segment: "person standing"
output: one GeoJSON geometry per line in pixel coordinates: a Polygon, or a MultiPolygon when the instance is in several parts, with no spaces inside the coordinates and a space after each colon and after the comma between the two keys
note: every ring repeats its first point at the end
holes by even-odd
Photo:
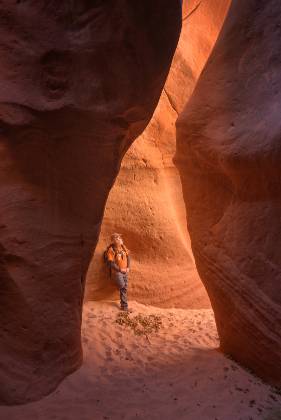
{"type": "Polygon", "coordinates": [[[130,252],[124,244],[121,235],[122,234],[114,233],[111,236],[112,243],[107,247],[106,254],[106,259],[110,267],[111,272],[111,276],[114,280],[120,292],[120,309],[131,312],[128,307],[128,300],[127,296],[128,284],[128,274],[130,270],[130,252]]]}

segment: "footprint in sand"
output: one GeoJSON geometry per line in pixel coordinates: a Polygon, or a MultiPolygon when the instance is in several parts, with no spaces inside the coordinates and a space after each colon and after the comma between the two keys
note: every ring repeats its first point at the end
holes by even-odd
{"type": "Polygon", "coordinates": [[[102,374],[108,374],[108,370],[107,367],[101,366],[100,369],[99,369],[102,374]]]}
{"type": "Polygon", "coordinates": [[[182,335],[176,334],[172,336],[174,339],[181,339],[182,337],[182,335]]]}
{"type": "Polygon", "coordinates": [[[134,344],[130,347],[132,347],[132,350],[139,350],[140,346],[136,344],[134,344]]]}
{"type": "Polygon", "coordinates": [[[111,350],[106,350],[106,357],[108,358],[112,358],[112,355],[111,350]]]}

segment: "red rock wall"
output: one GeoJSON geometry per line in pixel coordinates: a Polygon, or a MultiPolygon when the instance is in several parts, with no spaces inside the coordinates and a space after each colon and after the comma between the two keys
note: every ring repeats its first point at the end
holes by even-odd
{"type": "Polygon", "coordinates": [[[178,39],[181,18],[180,3],[173,0],[164,0],[133,2],[129,0],[93,1],[32,1],[12,2],[7,0],[0,3],[0,185],[0,312],[1,322],[0,345],[0,403],[21,403],[38,398],[52,390],[69,373],[80,365],[82,356],[80,338],[81,312],[86,271],[98,237],[106,198],[120,167],[121,159],[131,143],[145,128],[158,101],[178,39]]]}
{"type": "Polygon", "coordinates": [[[216,46],[199,80],[193,95],[177,122],[177,152],[175,161],[181,175],[188,216],[188,226],[199,273],[207,289],[214,310],[222,348],[228,354],[272,383],[280,385],[281,381],[281,222],[280,122],[281,100],[281,61],[279,51],[281,36],[280,18],[281,4],[278,0],[261,1],[253,0],[247,2],[235,0],[232,5],[216,46]]]}
{"type": "Polygon", "coordinates": [[[87,276],[86,299],[92,300],[105,299],[118,299],[119,295],[118,291],[109,277],[103,262],[103,252],[110,239],[110,234],[115,231],[123,233],[125,242],[131,251],[132,260],[128,293],[128,299],[164,307],[199,308],[210,307],[210,302],[205,289],[199,277],[195,266],[186,225],[186,213],[179,174],[172,161],[176,148],[175,122],[185,103],[189,98],[216,40],[229,5],[229,1],[208,0],[203,2],[185,0],[183,4],[183,24],[180,38],[167,81],[157,108],[149,125],[144,132],[132,145],[123,159],[120,171],[107,201],[100,237],[87,276]]]}

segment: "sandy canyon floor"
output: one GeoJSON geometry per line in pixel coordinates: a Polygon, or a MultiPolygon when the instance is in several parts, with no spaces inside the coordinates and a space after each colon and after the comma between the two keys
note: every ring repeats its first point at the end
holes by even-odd
{"type": "Polygon", "coordinates": [[[197,420],[244,420],[253,419],[274,420],[281,419],[281,397],[278,392],[225,356],[218,349],[219,343],[212,310],[200,310],[162,309],[141,304],[134,301],[129,303],[133,311],[129,316],[130,320],[140,314],[144,316],[152,314],[161,318],[160,329],[147,335],[136,335],[133,329],[128,326],[118,324],[116,320],[119,315],[118,302],[105,301],[85,303],[84,316],[82,337],[84,352],[84,364],[78,371],[68,377],[52,394],[38,402],[12,407],[0,407],[0,420],[119,420],[143,419],[172,420],[176,419],[197,420]]]}

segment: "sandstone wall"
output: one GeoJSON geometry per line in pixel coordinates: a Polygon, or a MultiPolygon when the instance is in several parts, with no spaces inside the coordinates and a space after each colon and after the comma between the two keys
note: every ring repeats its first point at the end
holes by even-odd
{"type": "Polygon", "coordinates": [[[229,1],[208,0],[203,2],[184,0],[183,5],[183,23],[181,35],[166,84],[151,122],[144,132],[129,149],[122,162],[121,169],[107,201],[99,242],[89,268],[87,277],[86,300],[107,299],[118,299],[119,294],[113,282],[109,278],[103,263],[103,252],[110,239],[110,234],[115,231],[123,233],[124,239],[131,252],[132,258],[132,267],[129,279],[128,298],[163,307],[205,308],[210,306],[209,298],[199,277],[195,266],[186,225],[186,211],[182,193],[181,180],[172,160],[176,150],[175,122],[184,105],[189,98],[216,40],[229,6],[229,1]]]}
{"type": "Polygon", "coordinates": [[[54,389],[60,380],[80,365],[82,358],[80,338],[81,316],[86,271],[98,237],[106,198],[120,167],[121,160],[128,147],[147,125],[155,108],[166,78],[178,39],[181,23],[180,1],[162,0],[134,2],[130,0],[89,1],[47,0],[12,2],[7,0],[0,3],[0,233],[0,319],[0,403],[19,403],[38,398],[54,389]]]}
{"type": "Polygon", "coordinates": [[[280,17],[281,3],[276,0],[264,1],[252,0],[247,2],[235,0],[232,5],[217,44],[199,80],[193,95],[177,122],[177,152],[175,162],[180,171],[188,216],[188,227],[198,270],[210,297],[215,314],[222,349],[243,364],[274,384],[280,385],[281,379],[281,193],[280,115],[281,107],[281,61],[279,50],[281,35],[280,17]]]}

